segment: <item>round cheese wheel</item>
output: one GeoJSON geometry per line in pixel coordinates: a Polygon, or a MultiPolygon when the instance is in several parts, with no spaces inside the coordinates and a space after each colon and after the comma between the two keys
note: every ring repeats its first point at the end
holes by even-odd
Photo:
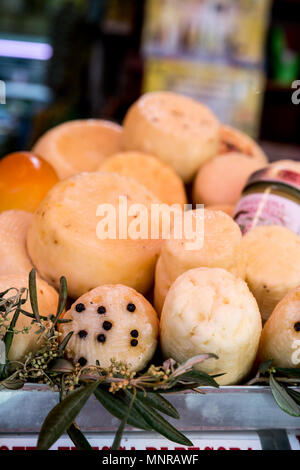
{"type": "Polygon", "coordinates": [[[133,289],[122,285],[104,285],[94,289],[77,299],[68,312],[64,316],[65,320],[71,318],[72,322],[60,325],[60,330],[63,334],[61,340],[71,331],[74,332],[65,350],[69,358],[83,366],[95,365],[98,360],[101,367],[106,368],[110,366],[113,359],[127,363],[131,369],[137,371],[143,369],[151,359],[156,349],[158,340],[158,321],[156,313],[150,303],[140,294],[133,289]]]}
{"type": "Polygon", "coordinates": [[[209,206],[221,204],[226,205],[235,205],[240,198],[244,187],[251,174],[267,165],[259,159],[249,157],[248,155],[235,152],[221,154],[206,162],[198,171],[193,187],[193,200],[196,205],[202,203],[209,206]]]}
{"type": "Polygon", "coordinates": [[[151,205],[160,203],[153,194],[135,180],[113,173],[95,172],[93,173],[82,173],[60,182],[50,191],[36,212],[28,232],[27,243],[29,255],[41,276],[55,286],[59,287],[59,280],[62,275],[67,277],[70,297],[76,298],[91,289],[103,284],[120,283],[134,288],[143,293],[150,289],[153,282],[155,265],[160,251],[161,239],[151,239],[150,232],[153,226],[149,221],[151,205]],[[142,239],[135,239],[139,234],[138,225],[146,218],[148,225],[141,223],[146,232],[141,234],[142,239]],[[118,229],[120,219],[128,223],[128,228],[123,231],[118,229]],[[120,196],[128,209],[119,208],[120,196]],[[139,207],[135,204],[140,204],[143,210],[139,213],[139,207]],[[127,217],[128,211],[132,213],[127,217]]]}
{"type": "Polygon", "coordinates": [[[26,243],[27,232],[30,224],[33,218],[33,214],[23,211],[15,210],[11,210],[0,213],[0,275],[21,273],[28,274],[33,267],[27,252],[26,243]]]}
{"type": "Polygon", "coordinates": [[[118,173],[124,176],[131,177],[135,179],[152,191],[154,195],[164,203],[171,205],[174,204],[179,204],[182,206],[187,203],[185,189],[182,181],[172,168],[153,156],[137,152],[122,152],[114,155],[105,160],[99,167],[99,171],[112,172],[118,173]]]}
{"type": "MultiPolygon", "coordinates": [[[[43,342],[41,336],[35,333],[41,328],[39,326],[32,324],[32,320],[30,317],[20,314],[15,327],[20,332],[14,335],[11,347],[7,358],[12,361],[18,361],[23,360],[26,355],[30,352],[35,352],[43,347],[43,342]],[[22,333],[23,328],[29,328],[29,333],[22,333]]],[[[36,279],[37,290],[37,296],[40,316],[47,316],[45,317],[56,313],[58,302],[58,295],[56,291],[44,281],[38,278],[36,279]]],[[[8,274],[0,276],[0,292],[3,292],[11,288],[21,289],[22,288],[28,288],[28,276],[19,273],[17,274],[8,274]]],[[[27,312],[32,313],[31,304],[29,298],[22,307],[27,312]]],[[[16,292],[14,291],[10,291],[3,297],[8,298],[16,292]]],[[[9,314],[8,319],[12,319],[13,312],[9,314]]]]}
{"type": "Polygon", "coordinates": [[[277,305],[265,324],[262,332],[259,351],[259,359],[261,363],[272,359],[274,366],[286,368],[300,367],[300,286],[289,292],[284,297],[277,305]]]}
{"type": "Polygon", "coordinates": [[[96,171],[102,161],[110,155],[119,151],[122,128],[118,125],[108,121],[92,119],[70,121],[59,125],[51,129],[39,138],[33,147],[32,151],[46,160],[52,165],[60,179],[63,179],[78,173],[86,171],[96,171]]]}
{"type": "Polygon", "coordinates": [[[157,157],[172,167],[182,178],[186,182],[190,182],[202,163],[217,154],[219,145],[219,124],[215,116],[207,107],[188,97],[170,92],[152,92],[144,95],[135,103],[131,107],[125,116],[121,145],[124,150],[133,150],[148,153],[157,157]]]}
{"type": "Polygon", "coordinates": [[[217,211],[206,209],[198,209],[194,211],[183,212],[183,237],[178,237],[174,227],[171,231],[170,240],[163,240],[161,251],[161,260],[157,266],[155,280],[155,304],[158,312],[160,312],[168,287],[176,280],[179,275],[190,269],[201,267],[218,267],[223,268],[242,278],[245,276],[245,268],[243,255],[241,251],[241,245],[242,237],[240,229],[230,216],[221,211],[217,211]],[[193,234],[197,234],[197,244],[195,237],[190,239],[191,235],[188,229],[190,219],[193,226],[193,234]]]}
{"type": "Polygon", "coordinates": [[[246,280],[258,303],[263,319],[266,320],[271,314],[278,302],[291,290],[297,287],[300,283],[300,237],[296,234],[285,227],[277,226],[260,226],[251,230],[243,237],[242,244],[242,250],[246,265],[246,280]]]}
{"type": "Polygon", "coordinates": [[[160,334],[162,351],[165,358],[171,358],[181,363],[194,356],[201,354],[212,353],[217,355],[218,359],[211,358],[195,367],[211,375],[220,374],[225,374],[215,379],[220,385],[227,385],[240,383],[248,374],[252,367],[257,351],[262,327],[260,314],[256,301],[243,280],[235,277],[226,270],[215,268],[197,268],[184,273],[173,283],[167,295],[162,312],[160,334]]]}

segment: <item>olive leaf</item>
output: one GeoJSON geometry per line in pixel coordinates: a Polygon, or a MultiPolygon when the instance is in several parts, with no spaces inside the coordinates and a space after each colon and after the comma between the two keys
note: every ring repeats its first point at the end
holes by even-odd
{"type": "MultiPolygon", "coordinates": [[[[136,398],[134,403],[134,407],[141,413],[146,421],[152,428],[154,430],[163,436],[172,441],[186,446],[193,446],[192,442],[185,436],[179,431],[175,428],[158,413],[153,409],[143,403],[140,399],[136,398]]],[[[126,389],[127,394],[131,393],[126,389]]]]}
{"type": "Polygon", "coordinates": [[[179,419],[179,415],[177,411],[173,406],[171,403],[170,403],[163,397],[159,394],[158,393],[146,392],[145,393],[139,390],[137,390],[136,395],[137,393],[137,396],[144,404],[156,409],[169,416],[175,419],[179,419]]]}
{"type": "Polygon", "coordinates": [[[300,393],[295,390],[291,389],[292,388],[287,388],[286,390],[288,394],[292,397],[297,404],[300,405],[300,393]]]}
{"type": "Polygon", "coordinates": [[[17,390],[23,388],[24,384],[24,381],[21,380],[16,378],[15,379],[11,379],[9,378],[0,382],[0,389],[4,388],[8,390],[17,390]]]}
{"type": "Polygon", "coordinates": [[[72,331],[68,333],[64,338],[60,344],[59,349],[59,353],[62,354],[63,354],[64,351],[66,347],[74,332],[72,331]]]}
{"type": "Polygon", "coordinates": [[[119,450],[119,449],[124,431],[126,425],[136,396],[136,391],[134,391],[131,399],[126,413],[123,418],[117,431],[112,445],[112,450],[119,450]]]}
{"type": "Polygon", "coordinates": [[[183,383],[181,384],[180,382],[167,389],[163,390],[163,393],[166,394],[172,394],[181,392],[197,390],[197,389],[199,386],[199,384],[197,383],[183,383]]]}
{"type": "Polygon", "coordinates": [[[300,368],[281,368],[277,367],[275,368],[277,373],[285,376],[297,378],[300,378],[300,368]]]}
{"type": "Polygon", "coordinates": [[[37,296],[36,279],[36,273],[35,269],[32,269],[29,275],[29,293],[32,311],[35,316],[36,321],[40,324],[41,320],[39,313],[37,296]]]}
{"type": "Polygon", "coordinates": [[[38,438],[37,449],[40,450],[48,450],[71,425],[89,398],[98,386],[100,382],[93,382],[71,393],[54,407],[47,416],[43,424],[38,438]]]}
{"type": "Polygon", "coordinates": [[[74,421],[67,430],[67,433],[74,444],[78,450],[92,450],[92,447],[83,434],[80,429],[74,421]]]}
{"type": "Polygon", "coordinates": [[[54,327],[59,319],[65,308],[68,296],[67,283],[66,279],[63,275],[60,279],[59,299],[58,303],[57,312],[55,317],[53,321],[53,327],[54,327]]]}
{"type": "Polygon", "coordinates": [[[277,382],[272,374],[270,374],[270,387],[274,398],[279,407],[284,411],[292,416],[300,417],[300,408],[294,400],[289,394],[284,387],[277,382]]]}
{"type": "MultiPolygon", "coordinates": [[[[176,379],[175,383],[178,382],[186,382],[197,383],[198,386],[210,386],[218,388],[219,386],[212,376],[209,375],[201,371],[195,369],[184,373],[179,376],[176,377],[176,379]]],[[[223,374],[219,374],[218,376],[225,375],[223,374]]]]}
{"type": "Polygon", "coordinates": [[[6,350],[6,354],[7,356],[10,350],[14,335],[14,329],[15,327],[20,314],[20,300],[19,303],[16,309],[12,319],[10,323],[9,328],[6,333],[3,340],[5,344],[6,350]]]}
{"type": "Polygon", "coordinates": [[[271,366],[273,362],[272,358],[271,360],[265,361],[265,362],[260,364],[259,368],[259,372],[264,375],[268,370],[271,366]]]}
{"type": "MultiPolygon", "coordinates": [[[[123,400],[121,394],[113,394],[103,388],[103,387],[99,387],[95,390],[94,394],[96,398],[102,405],[105,409],[118,419],[123,420],[126,415],[128,408],[128,404],[124,398],[123,400]]],[[[152,429],[142,415],[133,407],[130,412],[127,420],[128,424],[136,428],[139,428],[143,430],[150,430],[152,429]]]]}
{"type": "Polygon", "coordinates": [[[218,358],[219,357],[212,353],[208,353],[210,354],[200,354],[196,356],[194,356],[178,366],[177,368],[173,373],[171,377],[175,378],[176,377],[186,372],[191,369],[195,366],[211,358],[218,359],[218,358]]]}

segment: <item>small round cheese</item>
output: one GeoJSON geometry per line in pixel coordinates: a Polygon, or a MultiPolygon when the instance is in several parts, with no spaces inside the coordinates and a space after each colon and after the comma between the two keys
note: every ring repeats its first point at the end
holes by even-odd
{"type": "Polygon", "coordinates": [[[0,213],[0,275],[13,274],[19,273],[28,274],[33,267],[26,248],[26,239],[29,226],[33,218],[32,214],[24,211],[16,210],[11,210],[0,213]]]}
{"type": "Polygon", "coordinates": [[[76,298],[91,289],[107,283],[122,283],[145,293],[150,289],[153,283],[155,265],[160,251],[161,239],[150,239],[150,231],[152,227],[149,216],[151,205],[160,203],[151,192],[135,180],[113,173],[96,172],[92,173],[81,173],[58,183],[48,194],[34,215],[33,221],[28,231],[27,244],[29,254],[40,275],[55,287],[59,287],[59,278],[64,275],[68,281],[69,296],[76,298]],[[148,222],[145,233],[141,233],[141,239],[133,238],[139,235],[139,222],[143,219],[148,222]],[[123,234],[119,228],[119,214],[125,228],[123,234]],[[140,213],[134,204],[140,204],[144,210],[140,213]],[[120,197],[123,197],[124,206],[124,212],[120,206],[120,197]]]}
{"type": "Polygon", "coordinates": [[[95,171],[104,159],[120,150],[120,144],[122,129],[120,126],[112,122],[96,119],[76,120],[66,122],[51,129],[41,136],[35,144],[32,151],[47,161],[52,165],[60,179],[63,179],[84,171],[95,171]]]}
{"type": "Polygon", "coordinates": [[[265,324],[263,330],[260,343],[259,354],[259,359],[261,363],[273,359],[273,365],[280,367],[289,368],[300,367],[300,286],[287,294],[284,297],[277,305],[265,324]]]}
{"type": "Polygon", "coordinates": [[[217,211],[206,209],[198,209],[198,210],[185,212],[183,216],[183,236],[177,238],[175,228],[172,229],[169,240],[164,240],[162,245],[161,256],[170,279],[172,282],[181,274],[189,269],[200,267],[218,267],[226,269],[242,277],[244,274],[244,267],[243,260],[241,256],[240,247],[242,237],[240,229],[233,219],[222,211],[217,211]],[[192,216],[193,230],[193,238],[189,239],[190,235],[188,219],[192,216]],[[194,242],[198,239],[198,243],[194,242]],[[199,225],[197,229],[197,222],[199,225]]]}
{"type": "Polygon", "coordinates": [[[188,271],[181,275],[172,285],[167,295],[164,305],[161,318],[161,330],[160,334],[162,351],[165,358],[172,358],[180,363],[196,355],[206,353],[212,353],[217,355],[219,359],[211,358],[197,366],[198,369],[212,375],[224,373],[224,375],[216,379],[219,384],[226,385],[240,383],[250,371],[257,352],[262,327],[260,315],[256,301],[243,280],[235,277],[227,271],[217,268],[196,268],[188,271]]]}
{"type": "Polygon", "coordinates": [[[289,291],[297,287],[300,283],[300,237],[296,234],[283,226],[259,226],[249,231],[243,238],[241,246],[246,265],[246,281],[250,288],[258,303],[263,319],[267,320],[277,304],[289,291]]]}
{"type": "Polygon", "coordinates": [[[134,151],[115,154],[104,161],[99,167],[99,171],[114,172],[125,176],[134,178],[147,188],[160,200],[164,203],[171,205],[176,204],[184,205],[187,201],[184,185],[180,178],[171,167],[165,164],[157,158],[140,152],[132,152],[134,151]]]}
{"type": "Polygon", "coordinates": [[[95,365],[98,360],[101,367],[106,368],[111,365],[111,360],[127,362],[131,369],[137,371],[143,369],[151,359],[157,347],[158,331],[158,319],[156,313],[150,303],[140,294],[133,289],[122,285],[104,285],[94,289],[77,299],[68,312],[64,316],[65,320],[71,318],[72,322],[60,325],[60,330],[63,334],[61,340],[71,331],[74,332],[65,350],[69,358],[82,366],[89,365],[95,365]]]}
{"type": "MultiPolygon", "coordinates": [[[[19,333],[14,335],[11,347],[7,358],[12,361],[22,361],[27,353],[36,351],[42,348],[44,344],[41,339],[40,335],[35,334],[41,328],[36,325],[32,324],[32,319],[22,314],[20,314],[15,327],[18,331],[22,331],[26,327],[30,328],[28,333],[19,333]]],[[[46,317],[56,313],[58,302],[58,295],[56,291],[44,281],[38,278],[36,279],[37,288],[37,296],[40,315],[46,317]]],[[[28,288],[28,276],[24,274],[9,274],[0,276],[0,292],[3,292],[13,287],[17,289],[28,288]]],[[[27,302],[21,307],[27,312],[32,313],[31,304],[28,296],[27,302]]],[[[16,291],[9,291],[4,298],[8,298],[16,293],[16,291]]],[[[13,315],[11,312],[8,317],[11,321],[13,315]]]]}
{"type": "Polygon", "coordinates": [[[152,92],[144,95],[132,105],[125,117],[121,145],[124,150],[134,150],[150,154],[159,158],[172,167],[182,178],[186,182],[191,181],[199,167],[204,161],[216,155],[219,147],[219,124],[215,116],[207,107],[188,97],[170,92],[152,92]]]}

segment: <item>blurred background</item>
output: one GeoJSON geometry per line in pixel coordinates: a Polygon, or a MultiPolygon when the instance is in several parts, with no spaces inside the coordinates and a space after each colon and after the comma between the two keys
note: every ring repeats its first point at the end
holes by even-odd
{"type": "Polygon", "coordinates": [[[128,107],[145,91],[166,89],[186,94],[202,101],[212,108],[221,121],[239,128],[261,141],[271,158],[300,158],[300,105],[292,105],[292,83],[300,77],[300,0],[167,0],[1,0],[0,29],[0,80],[5,81],[6,103],[0,104],[0,157],[12,151],[30,148],[32,144],[45,130],[65,120],[89,117],[104,118],[121,122],[128,107]]]}

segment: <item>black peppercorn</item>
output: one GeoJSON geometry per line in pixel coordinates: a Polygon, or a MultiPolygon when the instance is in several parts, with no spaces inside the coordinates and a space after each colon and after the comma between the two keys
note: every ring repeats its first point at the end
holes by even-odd
{"type": "Polygon", "coordinates": [[[105,314],[106,312],[106,308],[103,306],[99,306],[97,310],[98,313],[101,314],[105,314]]]}
{"type": "Polygon", "coordinates": [[[97,337],[97,341],[101,343],[104,343],[106,340],[106,336],[103,334],[99,334],[97,337]]]}
{"type": "Polygon", "coordinates": [[[299,332],[300,330],[300,322],[296,322],[294,325],[294,327],[295,331],[299,332]]]}
{"type": "Polygon", "coordinates": [[[127,310],[130,312],[134,312],[136,308],[136,307],[133,303],[129,303],[127,306],[127,310]]]}
{"type": "Polygon", "coordinates": [[[107,331],[111,329],[112,327],[112,323],[108,321],[104,321],[103,324],[103,329],[107,331]]]}
{"type": "Polygon", "coordinates": [[[130,333],[130,334],[133,338],[137,338],[139,335],[138,331],[136,330],[132,330],[130,333]]]}
{"type": "Polygon", "coordinates": [[[86,338],[87,334],[88,335],[87,331],[83,330],[81,330],[78,332],[78,336],[81,338],[86,338]]]}
{"type": "Polygon", "coordinates": [[[78,361],[79,364],[81,364],[79,365],[83,367],[84,366],[87,364],[87,360],[83,357],[80,357],[78,361]]]}
{"type": "Polygon", "coordinates": [[[79,303],[75,306],[75,310],[80,313],[81,312],[85,310],[85,305],[83,303],[79,303]]]}
{"type": "Polygon", "coordinates": [[[138,340],[134,339],[132,339],[131,342],[131,346],[135,347],[136,346],[138,345],[138,340]]]}

